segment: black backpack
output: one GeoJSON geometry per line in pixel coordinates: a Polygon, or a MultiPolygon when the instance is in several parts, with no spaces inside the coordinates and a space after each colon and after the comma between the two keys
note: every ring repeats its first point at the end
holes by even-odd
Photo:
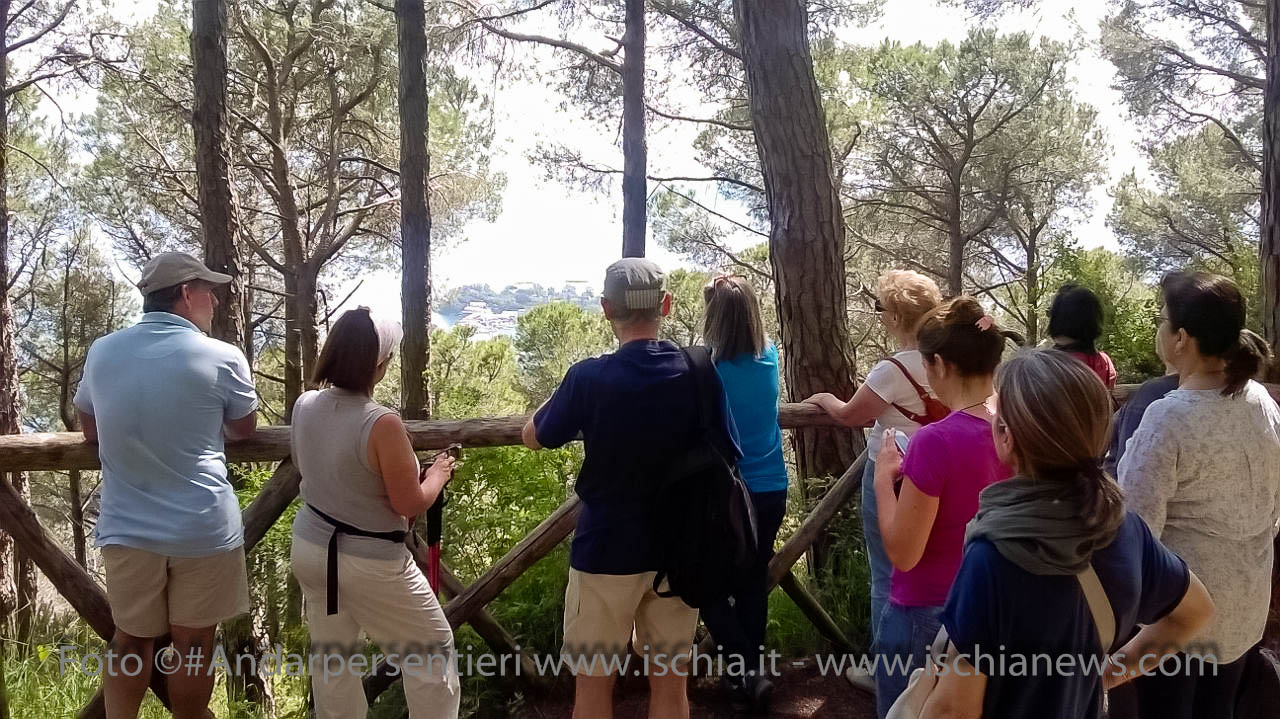
{"type": "Polygon", "coordinates": [[[697,389],[698,423],[692,445],[663,464],[656,493],[661,566],[653,581],[654,592],[663,597],[679,596],[688,606],[701,609],[728,598],[736,578],[754,564],[757,554],[756,520],[749,492],[736,466],[736,455],[723,431],[724,389],[706,348],[692,347],[683,350],[697,389]],[[665,579],[669,588],[659,589],[665,579]]]}

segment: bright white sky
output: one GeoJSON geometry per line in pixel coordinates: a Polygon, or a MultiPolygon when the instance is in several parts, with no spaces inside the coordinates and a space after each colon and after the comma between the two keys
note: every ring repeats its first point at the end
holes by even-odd
{"type": "MultiPolygon", "coordinates": [[[[466,284],[486,283],[496,288],[523,281],[558,286],[569,281],[585,281],[597,287],[605,266],[621,254],[620,183],[613,182],[606,193],[592,195],[544,178],[544,170],[528,161],[528,153],[540,143],[562,142],[581,149],[586,159],[621,167],[616,130],[606,132],[575,117],[576,109],[563,110],[557,93],[533,81],[487,88],[495,105],[496,138],[493,148],[493,167],[508,176],[501,214],[494,222],[472,222],[461,239],[433,256],[433,278],[437,291],[466,284]]],[[[1133,125],[1117,92],[1111,89],[1115,70],[1097,51],[1098,22],[1105,14],[1109,0],[1078,0],[1073,3],[1040,3],[1041,9],[998,19],[998,29],[1010,32],[1023,30],[1065,41],[1079,34],[1089,46],[1073,70],[1079,98],[1097,107],[1112,146],[1109,183],[1094,192],[1095,209],[1089,222],[1076,230],[1085,246],[1115,246],[1115,239],[1104,223],[1111,204],[1109,187],[1130,169],[1146,167],[1133,125]]],[[[880,20],[869,27],[848,29],[840,34],[845,41],[871,45],[887,39],[906,43],[962,40],[973,23],[962,10],[929,0],[891,0],[880,20]]],[[[691,158],[690,142],[698,129],[687,124],[651,132],[649,139],[650,173],[707,174],[691,158]]],[[[349,302],[399,315],[399,279],[389,273],[368,276],[349,302]]],[[[677,258],[650,241],[648,255],[668,268],[677,264],[677,258]]],[[[674,98],[662,98],[691,116],[710,116],[711,108],[701,112],[696,101],[669,102],[674,98]]],[[[520,60],[546,51],[519,44],[510,50],[520,60]]],[[[576,37],[593,49],[610,46],[605,38],[576,37]]],[[[722,212],[740,214],[732,202],[720,201],[722,212]]],[[[145,0],[130,9],[145,12],[139,5],[154,5],[145,0]]]]}
{"type": "MultiPolygon", "coordinates": [[[[542,170],[529,164],[526,153],[541,141],[573,139],[587,158],[620,166],[620,152],[611,146],[616,138],[574,120],[559,109],[558,96],[543,87],[508,87],[494,93],[498,128],[494,165],[509,176],[501,214],[494,223],[473,223],[464,241],[440,252],[432,261],[436,289],[485,282],[496,288],[521,281],[557,286],[566,281],[585,280],[598,288],[604,267],[619,256],[621,244],[620,185],[615,182],[607,196],[584,195],[553,180],[544,180],[542,170]]],[[[1111,88],[1115,70],[1096,50],[1098,23],[1105,13],[1108,0],[1076,0],[1073,15],[1051,7],[999,19],[998,28],[1011,32],[1025,30],[1065,41],[1080,33],[1089,46],[1073,71],[1080,98],[1098,108],[1112,146],[1109,183],[1093,192],[1095,208],[1090,221],[1076,230],[1085,246],[1116,246],[1115,238],[1104,222],[1111,205],[1109,187],[1130,169],[1146,167],[1138,139],[1119,94],[1111,88]]],[[[878,44],[886,39],[907,43],[963,40],[972,23],[961,8],[943,7],[932,0],[891,0],[878,23],[842,33],[842,40],[863,44],[878,44]]],[[[686,171],[698,175],[698,165],[687,159],[694,129],[650,135],[650,173],[686,171]]],[[[366,282],[351,300],[393,313],[399,310],[398,282],[389,277],[387,282],[366,282]]],[[[678,259],[650,241],[648,255],[666,268],[678,263],[678,259]]],[[[608,41],[576,38],[591,47],[608,47],[608,41]]],[[[709,116],[694,105],[683,108],[690,116],[709,116]]],[[[736,214],[730,202],[718,209],[736,214]]],[[[530,53],[528,46],[519,46],[513,52],[530,53]]]]}

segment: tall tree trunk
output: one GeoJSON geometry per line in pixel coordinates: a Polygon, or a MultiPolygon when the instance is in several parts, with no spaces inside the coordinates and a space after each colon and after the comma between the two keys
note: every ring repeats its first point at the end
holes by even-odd
{"type": "Polygon", "coordinates": [[[193,29],[191,37],[191,52],[194,71],[194,99],[192,119],[196,151],[196,166],[203,249],[205,264],[215,271],[232,275],[233,281],[217,290],[221,304],[212,324],[212,336],[238,346],[243,346],[247,322],[243,307],[244,277],[236,240],[239,226],[231,180],[230,148],[227,133],[226,73],[226,8],[224,0],[193,0],[193,29]]]}
{"type": "Polygon", "coordinates": [[[951,217],[948,226],[948,250],[947,285],[946,296],[955,297],[963,294],[963,267],[965,240],[962,229],[962,203],[959,178],[953,178],[950,202],[951,217]]]}
{"type": "Polygon", "coordinates": [[[231,668],[226,677],[226,689],[228,701],[233,704],[248,701],[256,707],[255,717],[275,717],[275,701],[274,688],[267,664],[261,660],[271,647],[271,639],[267,633],[262,619],[263,607],[255,600],[249,613],[224,622],[221,634],[221,642],[231,668]],[[248,671],[250,663],[237,661],[241,656],[253,656],[256,672],[248,671]]]}
{"type": "Polygon", "coordinates": [[[646,47],[645,0],[626,0],[625,32],[623,38],[625,57],[622,66],[623,94],[623,154],[624,158],[623,189],[623,257],[643,257],[645,253],[647,218],[647,155],[645,121],[645,57],[646,47]]]}
{"type": "MultiPolygon", "coordinates": [[[[18,639],[20,654],[25,654],[30,645],[31,632],[33,617],[38,598],[38,588],[36,568],[33,560],[21,546],[15,546],[14,550],[16,602],[14,617],[14,636],[18,639]]],[[[11,475],[13,485],[22,501],[31,505],[31,491],[29,475],[25,472],[19,472],[11,475]]]]}
{"type": "MultiPolygon", "coordinates": [[[[252,337],[248,330],[249,307],[243,265],[237,242],[239,222],[231,179],[230,143],[227,132],[227,80],[226,5],[224,0],[193,0],[191,51],[193,66],[194,96],[192,122],[195,141],[199,202],[205,263],[213,270],[231,275],[234,281],[219,289],[220,306],[212,325],[212,336],[248,350],[245,356],[252,357],[252,337]]],[[[270,681],[263,675],[246,673],[234,658],[247,652],[262,657],[261,642],[256,642],[251,619],[243,617],[224,626],[222,641],[233,661],[226,683],[227,699],[233,704],[247,700],[257,705],[259,714],[271,716],[273,707],[270,681]]],[[[293,401],[289,399],[286,407],[291,410],[293,401]]]]}
{"type": "MultiPolygon", "coordinates": [[[[846,321],[844,246],[845,234],[841,205],[834,182],[830,144],[807,37],[807,12],[803,0],[734,0],[735,15],[740,29],[752,119],[762,167],[770,221],[769,250],[774,273],[788,393],[793,402],[824,390],[848,399],[854,393],[853,362],[846,321]]],[[[839,476],[848,468],[864,445],[860,434],[846,429],[809,429],[795,432],[796,460],[801,477],[839,476]]]]}
{"type": "MultiPolygon", "coordinates": [[[[1262,213],[1260,251],[1261,283],[1263,295],[1263,322],[1266,339],[1275,347],[1280,349],[1280,0],[1267,0],[1266,21],[1267,32],[1266,85],[1264,94],[1263,161],[1261,208],[1262,213]]],[[[1272,648],[1280,648],[1280,579],[1280,563],[1276,563],[1273,572],[1271,612],[1264,639],[1272,648]]],[[[1269,376],[1272,381],[1280,380],[1280,359],[1272,363],[1269,376]]],[[[1275,552],[1280,555],[1280,537],[1274,545],[1275,552]]]]}
{"type": "Polygon", "coordinates": [[[1029,248],[1027,255],[1027,270],[1025,276],[1025,281],[1027,301],[1026,318],[1026,345],[1033,348],[1039,342],[1039,303],[1041,291],[1040,284],[1040,258],[1038,250],[1038,237],[1034,230],[1028,241],[1029,248]]]}
{"type": "Polygon", "coordinates": [[[246,263],[243,276],[245,279],[240,311],[245,319],[245,328],[243,340],[241,346],[250,369],[255,366],[256,358],[252,318],[253,312],[254,291],[252,287],[255,277],[253,263],[246,263]]]}
{"type": "Polygon", "coordinates": [[[303,373],[302,384],[303,390],[310,388],[319,351],[319,324],[318,269],[307,263],[300,274],[298,285],[298,296],[294,299],[298,307],[301,369],[303,373]]]}
{"type": "MultiPolygon", "coordinates": [[[[1280,0],[1267,0],[1267,29],[1266,82],[1264,97],[1263,162],[1261,208],[1262,213],[1260,255],[1263,295],[1263,321],[1266,338],[1275,346],[1280,348],[1280,0]]],[[[1280,367],[1273,367],[1273,373],[1280,373],[1280,367]]]]}
{"type": "Polygon", "coordinates": [[[428,419],[432,411],[427,375],[430,353],[430,271],[431,219],[427,185],[430,165],[428,150],[429,123],[426,78],[427,46],[424,0],[395,0],[395,11],[398,39],[400,150],[402,284],[401,291],[403,338],[401,349],[401,405],[404,419],[428,419]]]}
{"type": "Polygon", "coordinates": [[[289,271],[284,274],[283,281],[286,297],[284,303],[285,334],[283,375],[284,385],[283,413],[285,423],[290,423],[294,404],[302,392],[303,379],[300,322],[296,299],[299,285],[296,272],[289,271]]]}
{"type": "Polygon", "coordinates": [[[286,423],[291,421],[293,405],[311,381],[318,352],[319,337],[317,323],[318,319],[317,278],[309,264],[304,262],[285,275],[286,301],[285,323],[286,327],[285,350],[285,405],[284,410],[286,423]]]}
{"type": "MultiPolygon", "coordinates": [[[[7,203],[8,178],[7,167],[8,130],[8,99],[0,92],[0,435],[19,433],[19,390],[16,361],[14,315],[8,291],[10,281],[9,256],[9,219],[7,203]]],[[[11,617],[17,605],[17,597],[15,577],[14,544],[11,536],[0,530],[0,634],[7,635],[11,629],[11,617]]],[[[0,0],[0,90],[7,86],[8,74],[8,60],[6,51],[8,18],[10,13],[11,0],[0,0]]],[[[6,701],[0,719],[7,719],[8,711],[6,701]]],[[[11,481],[10,477],[0,472],[0,482],[11,481]]]]}
{"type": "Polygon", "coordinates": [[[84,514],[84,500],[82,492],[82,470],[74,469],[69,471],[68,491],[69,515],[71,523],[74,558],[79,565],[87,570],[87,536],[85,531],[84,514]]]}

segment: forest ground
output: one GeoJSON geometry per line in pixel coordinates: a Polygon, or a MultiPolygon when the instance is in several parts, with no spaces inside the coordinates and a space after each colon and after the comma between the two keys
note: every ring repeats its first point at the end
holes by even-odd
{"type": "MultiPolygon", "coordinates": [[[[691,719],[726,719],[730,717],[764,716],[783,719],[875,719],[874,697],[853,687],[841,676],[823,676],[811,661],[805,667],[785,667],[776,681],[774,697],[768,714],[754,714],[734,708],[715,678],[703,678],[692,683],[689,690],[691,719]]],[[[623,678],[615,690],[615,719],[647,719],[647,685],[638,679],[623,678]]],[[[516,719],[558,719],[571,716],[572,698],[567,696],[532,698],[515,714],[516,719]]]]}

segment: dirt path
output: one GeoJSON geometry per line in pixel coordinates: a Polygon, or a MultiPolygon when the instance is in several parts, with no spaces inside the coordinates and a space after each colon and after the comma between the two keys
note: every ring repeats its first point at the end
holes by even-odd
{"type": "MultiPolygon", "coordinates": [[[[730,717],[765,716],[782,719],[875,719],[874,697],[854,688],[841,677],[822,676],[811,662],[803,667],[787,667],[775,681],[775,691],[771,709],[767,714],[752,714],[734,710],[715,679],[698,679],[690,688],[691,719],[726,719],[730,717]]],[[[647,686],[640,679],[626,678],[620,681],[615,693],[615,719],[647,719],[647,686]]],[[[515,714],[516,719],[561,719],[571,716],[571,697],[556,696],[530,701],[515,714]]]]}

